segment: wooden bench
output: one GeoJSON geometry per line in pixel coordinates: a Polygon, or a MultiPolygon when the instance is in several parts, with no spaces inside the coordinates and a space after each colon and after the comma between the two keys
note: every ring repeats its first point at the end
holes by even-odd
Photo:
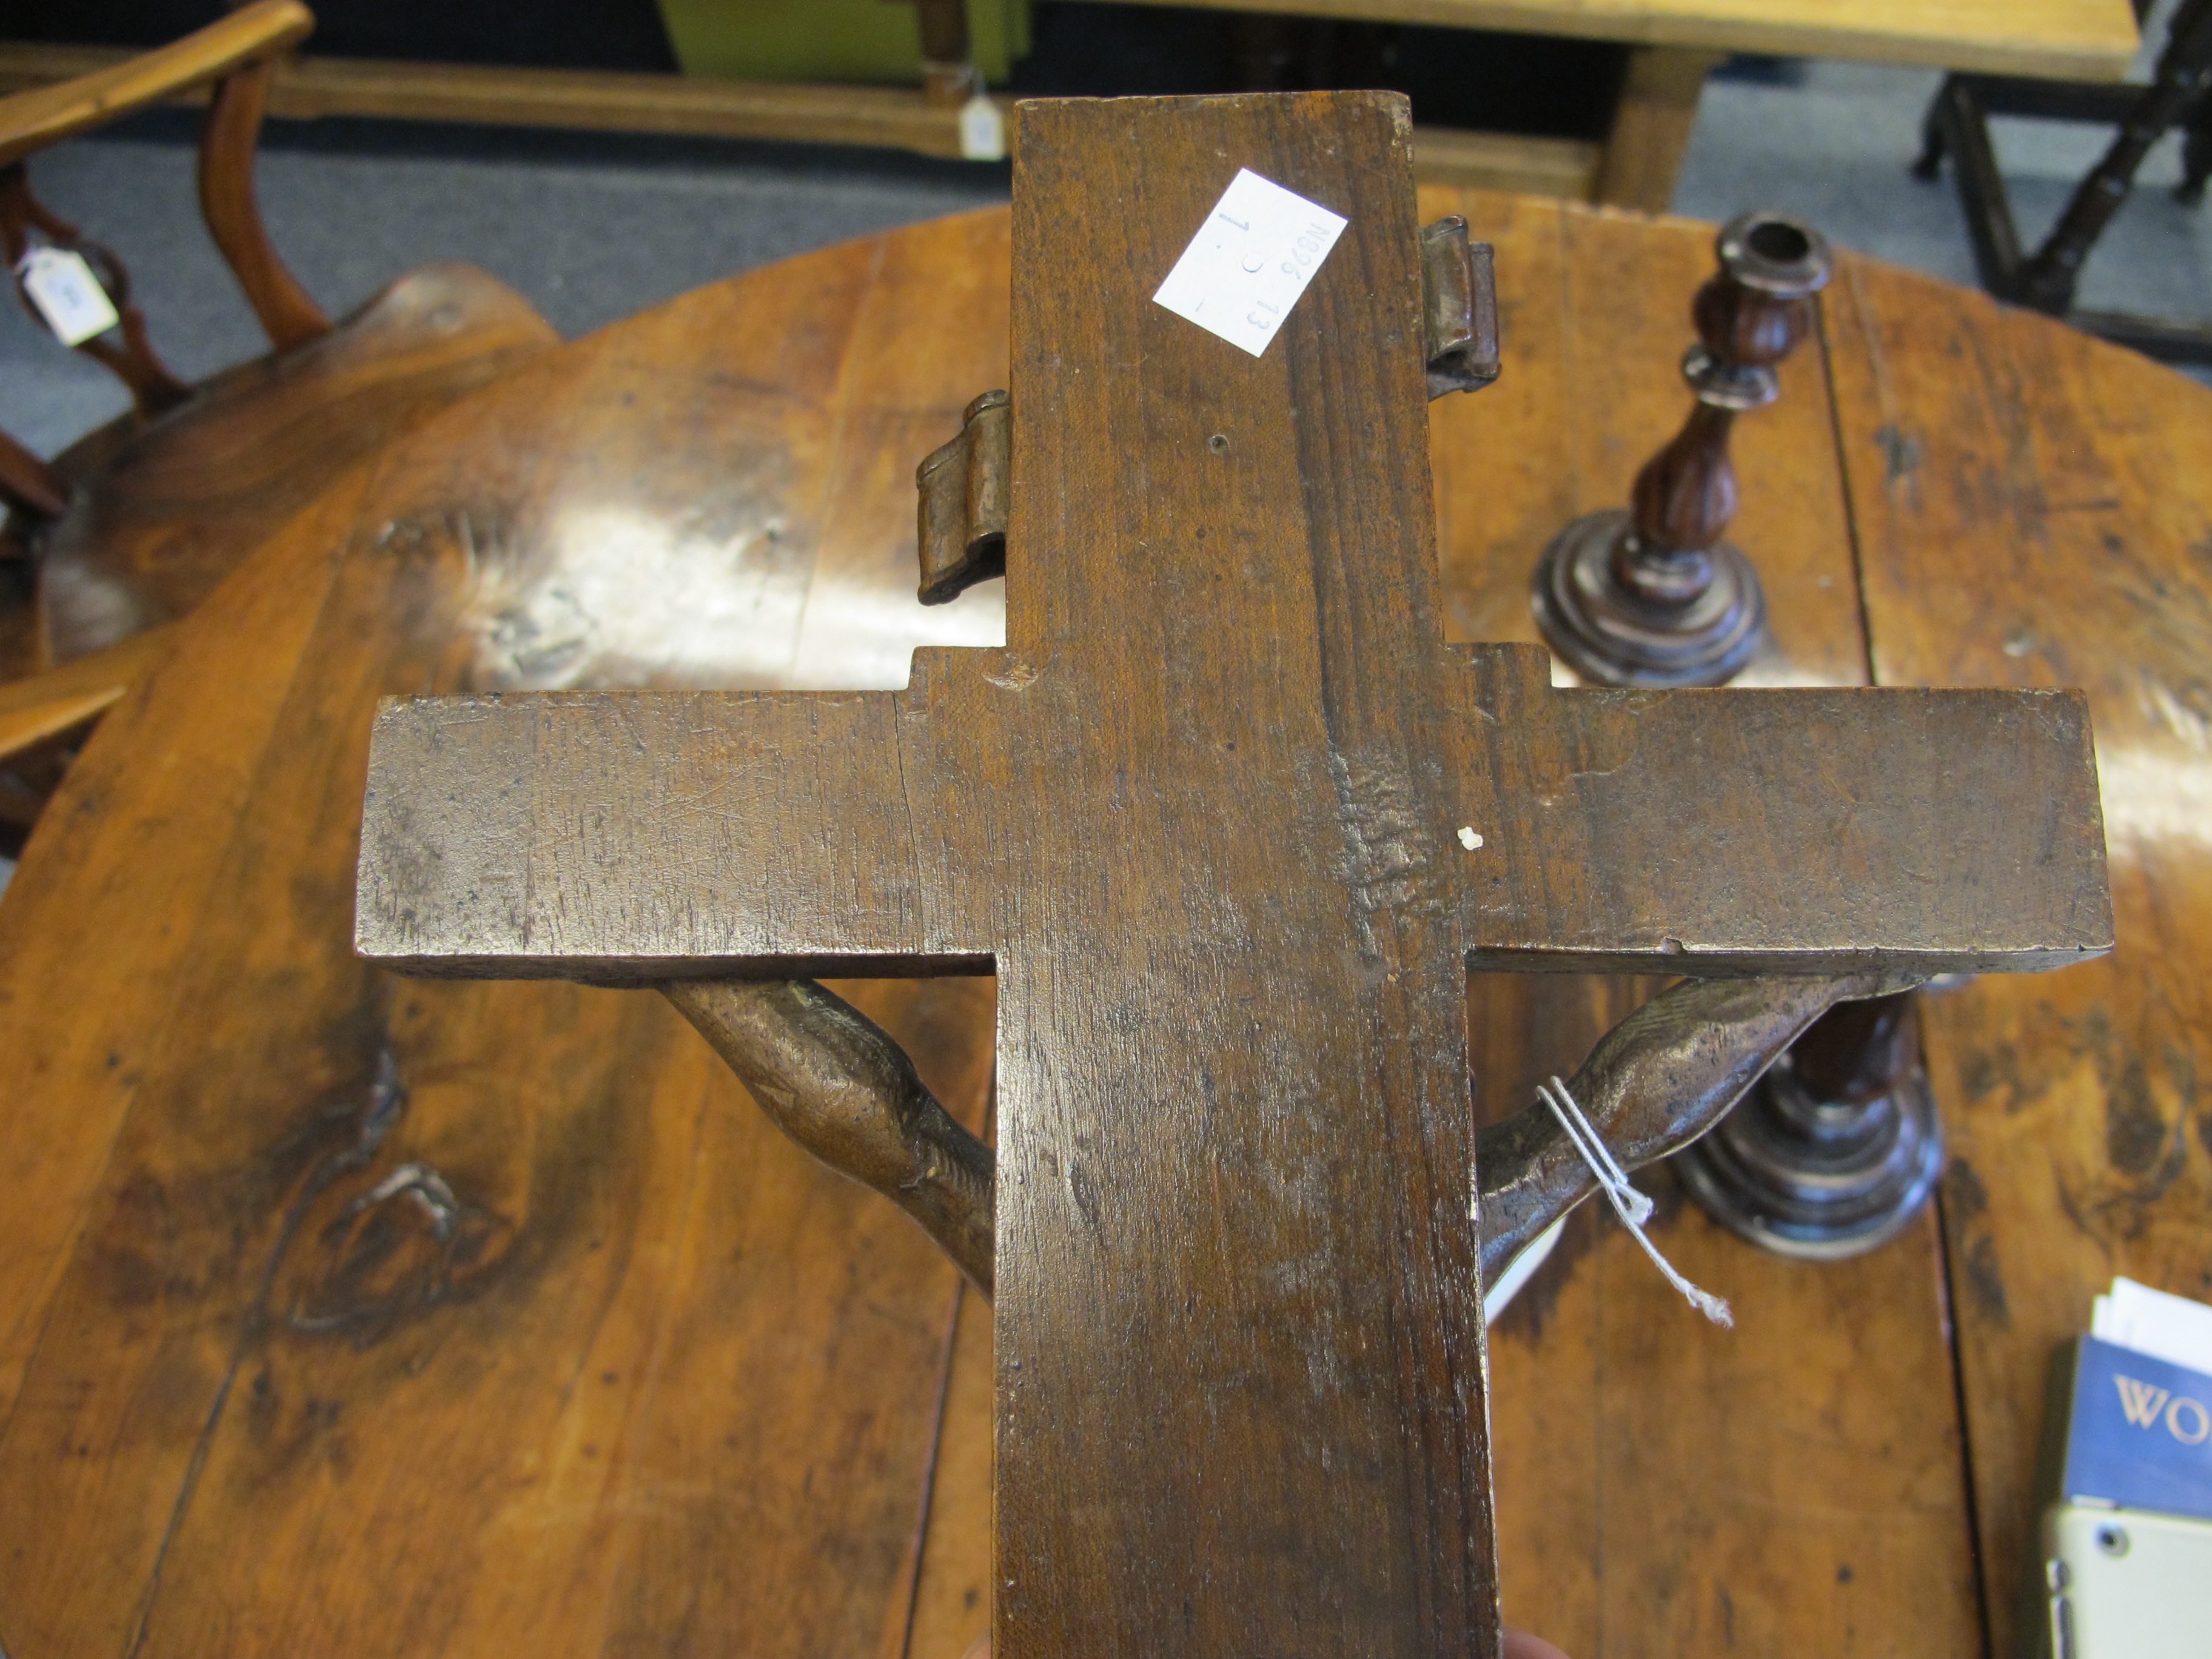
{"type": "MultiPolygon", "coordinates": [[[[1425,182],[1522,191],[1658,212],[1667,209],[1709,72],[1731,52],[1802,55],[2075,79],[2121,79],[2137,46],[2139,31],[2126,0],[1142,0],[1146,3],[1450,27],[1622,42],[1630,51],[1620,95],[1604,141],[1429,127],[1417,130],[1416,168],[1425,182]]],[[[945,156],[959,155],[958,112],[914,88],[755,83],[650,73],[591,72],[307,57],[278,72],[268,106],[274,117],[365,116],[872,145],[945,156]]],[[[0,93],[47,83],[104,67],[127,55],[108,49],[0,41],[0,93]]]]}
{"type": "MultiPolygon", "coordinates": [[[[1608,135],[1601,147],[1557,140],[1520,141],[1551,148],[1527,152],[1528,162],[1544,155],[1551,175],[1579,178],[1583,187],[1553,190],[1552,194],[1657,212],[1667,210],[1708,74],[1729,53],[1749,52],[1867,60],[2027,76],[2117,80],[2124,74],[2139,41],[2129,0],[1139,0],[1140,3],[1276,13],[1619,41],[1631,46],[1629,59],[1608,135]]],[[[1529,178],[1503,179],[1480,164],[1508,158],[1478,143],[1502,135],[1432,133],[1417,163],[1429,181],[1524,189],[1550,189],[1529,178]]]]}

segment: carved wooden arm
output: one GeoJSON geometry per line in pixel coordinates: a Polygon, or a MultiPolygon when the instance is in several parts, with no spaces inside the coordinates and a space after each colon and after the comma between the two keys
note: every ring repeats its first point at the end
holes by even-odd
{"type": "Polygon", "coordinates": [[[131,112],[276,54],[307,37],[313,30],[313,15],[298,0],[258,0],[183,39],[102,70],[66,82],[0,98],[0,167],[12,163],[69,137],[103,126],[131,112]]]}
{"type": "MultiPolygon", "coordinates": [[[[1840,978],[1762,977],[1683,981],[1657,995],[1603,1036],[1571,1079],[1569,1089],[1623,1169],[1632,1172],[1681,1150],[1712,1127],[1806,1028],[1834,1004],[1887,994],[1923,982],[1925,975],[1871,973],[1840,978]]],[[[1482,1222],[1480,1262],[1485,1287],[1492,1285],[1519,1252],[1596,1188],[1595,1177],[1549,1109],[1538,1102],[1480,1133],[1476,1152],[1482,1222]]]]}
{"type": "MultiPolygon", "coordinates": [[[[879,1026],[813,981],[665,981],[659,988],[728,1062],[780,1127],[822,1162],[878,1191],[904,1208],[988,1296],[993,1289],[994,1153],[954,1120],[921,1084],[908,1056],[879,1026]]],[[[1920,983],[1920,975],[1871,973],[1841,978],[1762,977],[1685,981],[1662,993],[1606,1034],[1575,1074],[1569,1088],[1624,1168],[1632,1171],[1680,1150],[1713,1127],[1779,1055],[1823,1012],[1839,1002],[1884,995],[1920,983]]],[[[1478,1139],[1482,1279],[1486,1290],[1528,1243],[1595,1189],[1595,1177],[1549,1110],[1539,1103],[1483,1131],[1478,1139]]]]}
{"type": "Polygon", "coordinates": [[[888,1196],[912,1217],[988,1297],[992,1291],[995,1222],[994,1152],[953,1119],[921,1083],[908,1057],[884,1030],[844,1000],[811,980],[756,981],[685,980],[664,981],[659,988],[732,1067],[779,1127],[822,1162],[888,1196]]]}
{"type": "Polygon", "coordinates": [[[175,643],[177,624],[168,623],[132,636],[106,648],[40,673],[0,685],[0,765],[49,741],[85,725],[121,700],[144,673],[167,656],[175,643]]]}

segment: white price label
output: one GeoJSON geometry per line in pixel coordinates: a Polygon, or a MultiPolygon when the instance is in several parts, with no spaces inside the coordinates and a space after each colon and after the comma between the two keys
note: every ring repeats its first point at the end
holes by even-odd
{"type": "Polygon", "coordinates": [[[1348,222],[1344,218],[1247,169],[1241,169],[1153,297],[1157,303],[1255,356],[1261,356],[1348,222]]]}
{"type": "Polygon", "coordinates": [[[1001,161],[1007,155],[1004,117],[994,101],[980,90],[961,108],[958,126],[962,155],[966,160],[1001,161]]]}
{"type": "Polygon", "coordinates": [[[64,345],[74,347],[118,325],[118,314],[85,259],[74,251],[43,246],[30,251],[16,266],[25,291],[53,333],[64,345]]]}

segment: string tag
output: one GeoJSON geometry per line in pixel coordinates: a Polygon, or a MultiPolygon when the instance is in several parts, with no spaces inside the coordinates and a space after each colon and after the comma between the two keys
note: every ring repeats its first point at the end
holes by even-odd
{"type": "Polygon", "coordinates": [[[1654,1212],[1651,1200],[1635,1188],[1571,1095],[1564,1081],[1555,1074],[1537,1091],[1590,1169],[1622,1223],[1664,1276],[1696,1309],[1714,1323],[1733,1328],[1733,1316],[1727,1302],[1694,1285],[1669,1262],[1647,1237],[1644,1228],[1654,1212]]]}
{"type": "Polygon", "coordinates": [[[1003,161],[1007,154],[1006,123],[999,106],[990,98],[980,70],[971,62],[969,67],[974,91],[959,110],[957,127],[961,156],[968,161],[1003,161]]]}
{"type": "Polygon", "coordinates": [[[86,260],[73,250],[42,245],[29,251],[15,267],[22,289],[50,329],[64,345],[74,347],[118,325],[119,315],[86,260]]]}
{"type": "Polygon", "coordinates": [[[1003,161],[1007,152],[1004,118],[998,106],[986,93],[979,90],[961,107],[958,126],[962,155],[966,160],[1003,161]]]}

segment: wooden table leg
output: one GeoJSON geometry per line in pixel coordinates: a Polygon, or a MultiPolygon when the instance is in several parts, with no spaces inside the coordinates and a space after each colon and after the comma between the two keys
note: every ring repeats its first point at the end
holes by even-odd
{"type": "Polygon", "coordinates": [[[1651,45],[1632,48],[1613,124],[1603,149],[1595,199],[1600,204],[1656,212],[1666,212],[1695,119],[1705,81],[1726,54],[1694,48],[1651,45]]]}

